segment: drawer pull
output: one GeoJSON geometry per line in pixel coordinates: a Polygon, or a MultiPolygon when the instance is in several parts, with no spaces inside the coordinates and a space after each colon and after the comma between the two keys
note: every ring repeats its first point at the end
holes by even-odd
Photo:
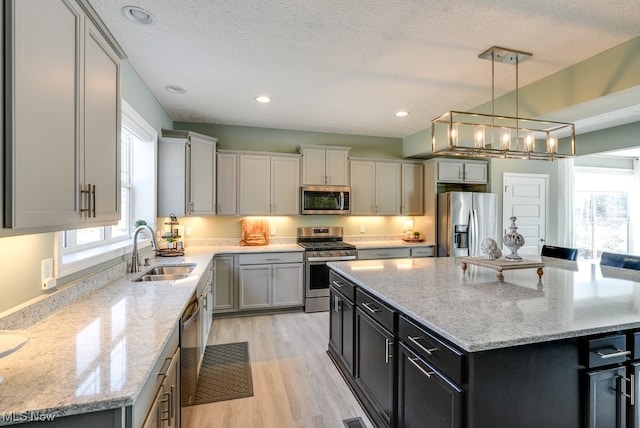
{"type": "Polygon", "coordinates": [[[408,336],[409,341],[410,341],[417,346],[422,350],[429,355],[433,355],[431,354],[439,349],[437,348],[431,348],[427,349],[417,341],[422,338],[419,336],[414,337],[408,336]]]}
{"type": "Polygon", "coordinates": [[[422,368],[418,363],[418,358],[408,358],[409,361],[419,370],[430,379],[434,372],[429,372],[422,368]]]}
{"type": "Polygon", "coordinates": [[[623,350],[616,348],[613,352],[609,352],[607,353],[600,351],[596,351],[596,354],[602,359],[607,359],[619,357],[628,355],[632,352],[628,350],[623,350]]]}
{"type": "Polygon", "coordinates": [[[361,304],[364,307],[372,313],[376,313],[380,311],[380,309],[374,307],[373,309],[371,306],[373,304],[366,302],[361,304]]]}
{"type": "Polygon", "coordinates": [[[334,280],[330,282],[335,286],[335,287],[340,288],[344,286],[344,285],[334,280]]]}

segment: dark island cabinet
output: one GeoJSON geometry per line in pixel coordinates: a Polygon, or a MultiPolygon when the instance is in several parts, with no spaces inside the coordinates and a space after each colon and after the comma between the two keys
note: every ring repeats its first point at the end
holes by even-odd
{"type": "Polygon", "coordinates": [[[396,343],[394,334],[395,326],[395,313],[375,298],[357,289],[356,294],[356,360],[355,381],[365,398],[365,407],[369,407],[369,413],[380,426],[389,427],[395,427],[396,377],[396,343]]]}
{"type": "Polygon", "coordinates": [[[398,388],[398,427],[421,428],[427,426],[425,421],[429,421],[428,426],[434,428],[462,428],[462,389],[443,376],[433,367],[415,353],[402,342],[399,347],[398,388]]]}
{"type": "Polygon", "coordinates": [[[342,367],[351,377],[354,373],[355,337],[354,321],[355,322],[354,302],[355,298],[355,289],[352,284],[332,272],[330,273],[330,312],[329,353],[344,367],[342,367]]]}
{"type": "Polygon", "coordinates": [[[591,428],[609,427],[614,428],[626,428],[626,403],[624,399],[625,389],[626,370],[625,367],[616,367],[587,373],[587,380],[588,384],[587,389],[586,408],[586,427],[591,428]]]}

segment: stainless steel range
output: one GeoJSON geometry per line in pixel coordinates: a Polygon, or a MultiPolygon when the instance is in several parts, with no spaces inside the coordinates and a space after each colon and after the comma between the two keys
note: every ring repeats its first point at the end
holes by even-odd
{"type": "Polygon", "coordinates": [[[305,248],[305,312],[329,311],[329,270],[325,263],[331,261],[338,261],[355,260],[357,256],[357,251],[354,245],[347,243],[343,241],[343,227],[302,227],[297,229],[297,241],[299,245],[305,248]]]}

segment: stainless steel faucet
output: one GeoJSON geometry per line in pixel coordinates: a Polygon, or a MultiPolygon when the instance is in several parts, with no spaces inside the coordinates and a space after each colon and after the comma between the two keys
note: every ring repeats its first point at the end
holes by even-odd
{"type": "Polygon", "coordinates": [[[145,224],[137,227],[133,234],[133,249],[132,253],[131,266],[129,272],[133,273],[138,272],[139,263],[138,248],[138,242],[137,238],[140,231],[147,230],[152,240],[152,246],[157,254],[158,248],[155,231],[149,226],[145,224]]]}

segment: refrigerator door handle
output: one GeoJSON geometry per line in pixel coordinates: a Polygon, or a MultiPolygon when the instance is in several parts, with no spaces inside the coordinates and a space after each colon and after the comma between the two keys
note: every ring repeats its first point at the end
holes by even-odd
{"type": "Polygon", "coordinates": [[[477,211],[474,209],[471,210],[471,215],[469,227],[469,255],[474,257],[478,256],[479,245],[477,241],[478,241],[478,228],[477,211]]]}

